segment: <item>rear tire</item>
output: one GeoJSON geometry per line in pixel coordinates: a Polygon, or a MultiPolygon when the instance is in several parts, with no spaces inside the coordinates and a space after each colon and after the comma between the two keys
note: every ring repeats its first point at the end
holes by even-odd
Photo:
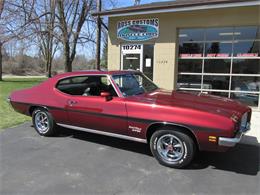
{"type": "Polygon", "coordinates": [[[172,168],[182,168],[186,166],[191,162],[194,157],[196,148],[193,139],[189,136],[181,131],[177,130],[159,130],[155,132],[154,132],[150,140],[150,148],[153,155],[157,160],[159,163],[165,166],[172,168]]]}
{"type": "Polygon", "coordinates": [[[42,108],[36,108],[33,112],[32,116],[32,120],[34,127],[38,134],[39,134],[42,136],[52,136],[56,134],[55,129],[56,125],[54,120],[53,119],[52,115],[46,110],[42,108]]]}

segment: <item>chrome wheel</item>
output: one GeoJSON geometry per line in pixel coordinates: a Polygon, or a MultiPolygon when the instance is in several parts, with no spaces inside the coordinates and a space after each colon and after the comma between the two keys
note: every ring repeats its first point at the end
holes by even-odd
{"type": "Polygon", "coordinates": [[[35,124],[37,129],[40,133],[45,134],[47,131],[48,133],[49,127],[49,120],[47,114],[44,112],[40,111],[36,113],[35,116],[35,124]]]}
{"type": "Polygon", "coordinates": [[[156,147],[159,154],[165,161],[172,162],[176,162],[183,158],[184,152],[184,146],[180,139],[177,137],[171,134],[167,134],[162,136],[161,136],[157,142],[157,143],[156,147]]]}

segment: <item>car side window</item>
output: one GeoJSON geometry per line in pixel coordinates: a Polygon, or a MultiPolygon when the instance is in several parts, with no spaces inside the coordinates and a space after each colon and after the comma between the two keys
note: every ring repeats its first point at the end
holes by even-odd
{"type": "Polygon", "coordinates": [[[76,76],[78,77],[73,77],[67,78],[60,80],[56,86],[57,89],[64,93],[72,95],[83,96],[100,96],[101,92],[108,92],[113,96],[117,96],[117,95],[112,85],[108,79],[107,76],[76,76]]]}

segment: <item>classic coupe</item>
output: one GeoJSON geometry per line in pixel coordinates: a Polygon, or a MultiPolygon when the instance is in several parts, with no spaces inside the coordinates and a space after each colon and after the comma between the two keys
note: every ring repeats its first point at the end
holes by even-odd
{"type": "Polygon", "coordinates": [[[231,99],[199,93],[172,91],[165,90],[158,87],[141,72],[128,70],[130,71],[85,71],[61,74],[47,80],[37,86],[27,89],[16,91],[11,94],[9,98],[10,103],[15,110],[21,113],[32,117],[33,126],[40,135],[45,136],[51,136],[57,133],[57,127],[59,126],[72,129],[140,142],[149,144],[152,153],[159,163],[166,166],[174,168],[181,168],[190,164],[197,150],[204,151],[225,151],[229,148],[235,146],[240,140],[244,133],[250,129],[251,108],[231,99]]]}

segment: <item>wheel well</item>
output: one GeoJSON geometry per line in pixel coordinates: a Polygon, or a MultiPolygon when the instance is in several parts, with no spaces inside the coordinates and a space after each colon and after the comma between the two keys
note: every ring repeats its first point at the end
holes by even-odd
{"type": "Polygon", "coordinates": [[[33,113],[33,112],[36,108],[40,108],[45,109],[47,108],[40,106],[31,106],[29,109],[29,113],[31,117],[33,113]]]}
{"type": "Polygon", "coordinates": [[[196,145],[196,146],[199,150],[199,145],[197,139],[193,133],[190,129],[184,126],[181,126],[177,124],[164,124],[158,123],[156,124],[152,124],[152,125],[148,127],[146,135],[147,143],[151,142],[150,141],[150,139],[154,132],[158,131],[161,128],[167,128],[172,130],[176,130],[176,129],[183,132],[184,133],[190,136],[193,140],[196,145]]]}

